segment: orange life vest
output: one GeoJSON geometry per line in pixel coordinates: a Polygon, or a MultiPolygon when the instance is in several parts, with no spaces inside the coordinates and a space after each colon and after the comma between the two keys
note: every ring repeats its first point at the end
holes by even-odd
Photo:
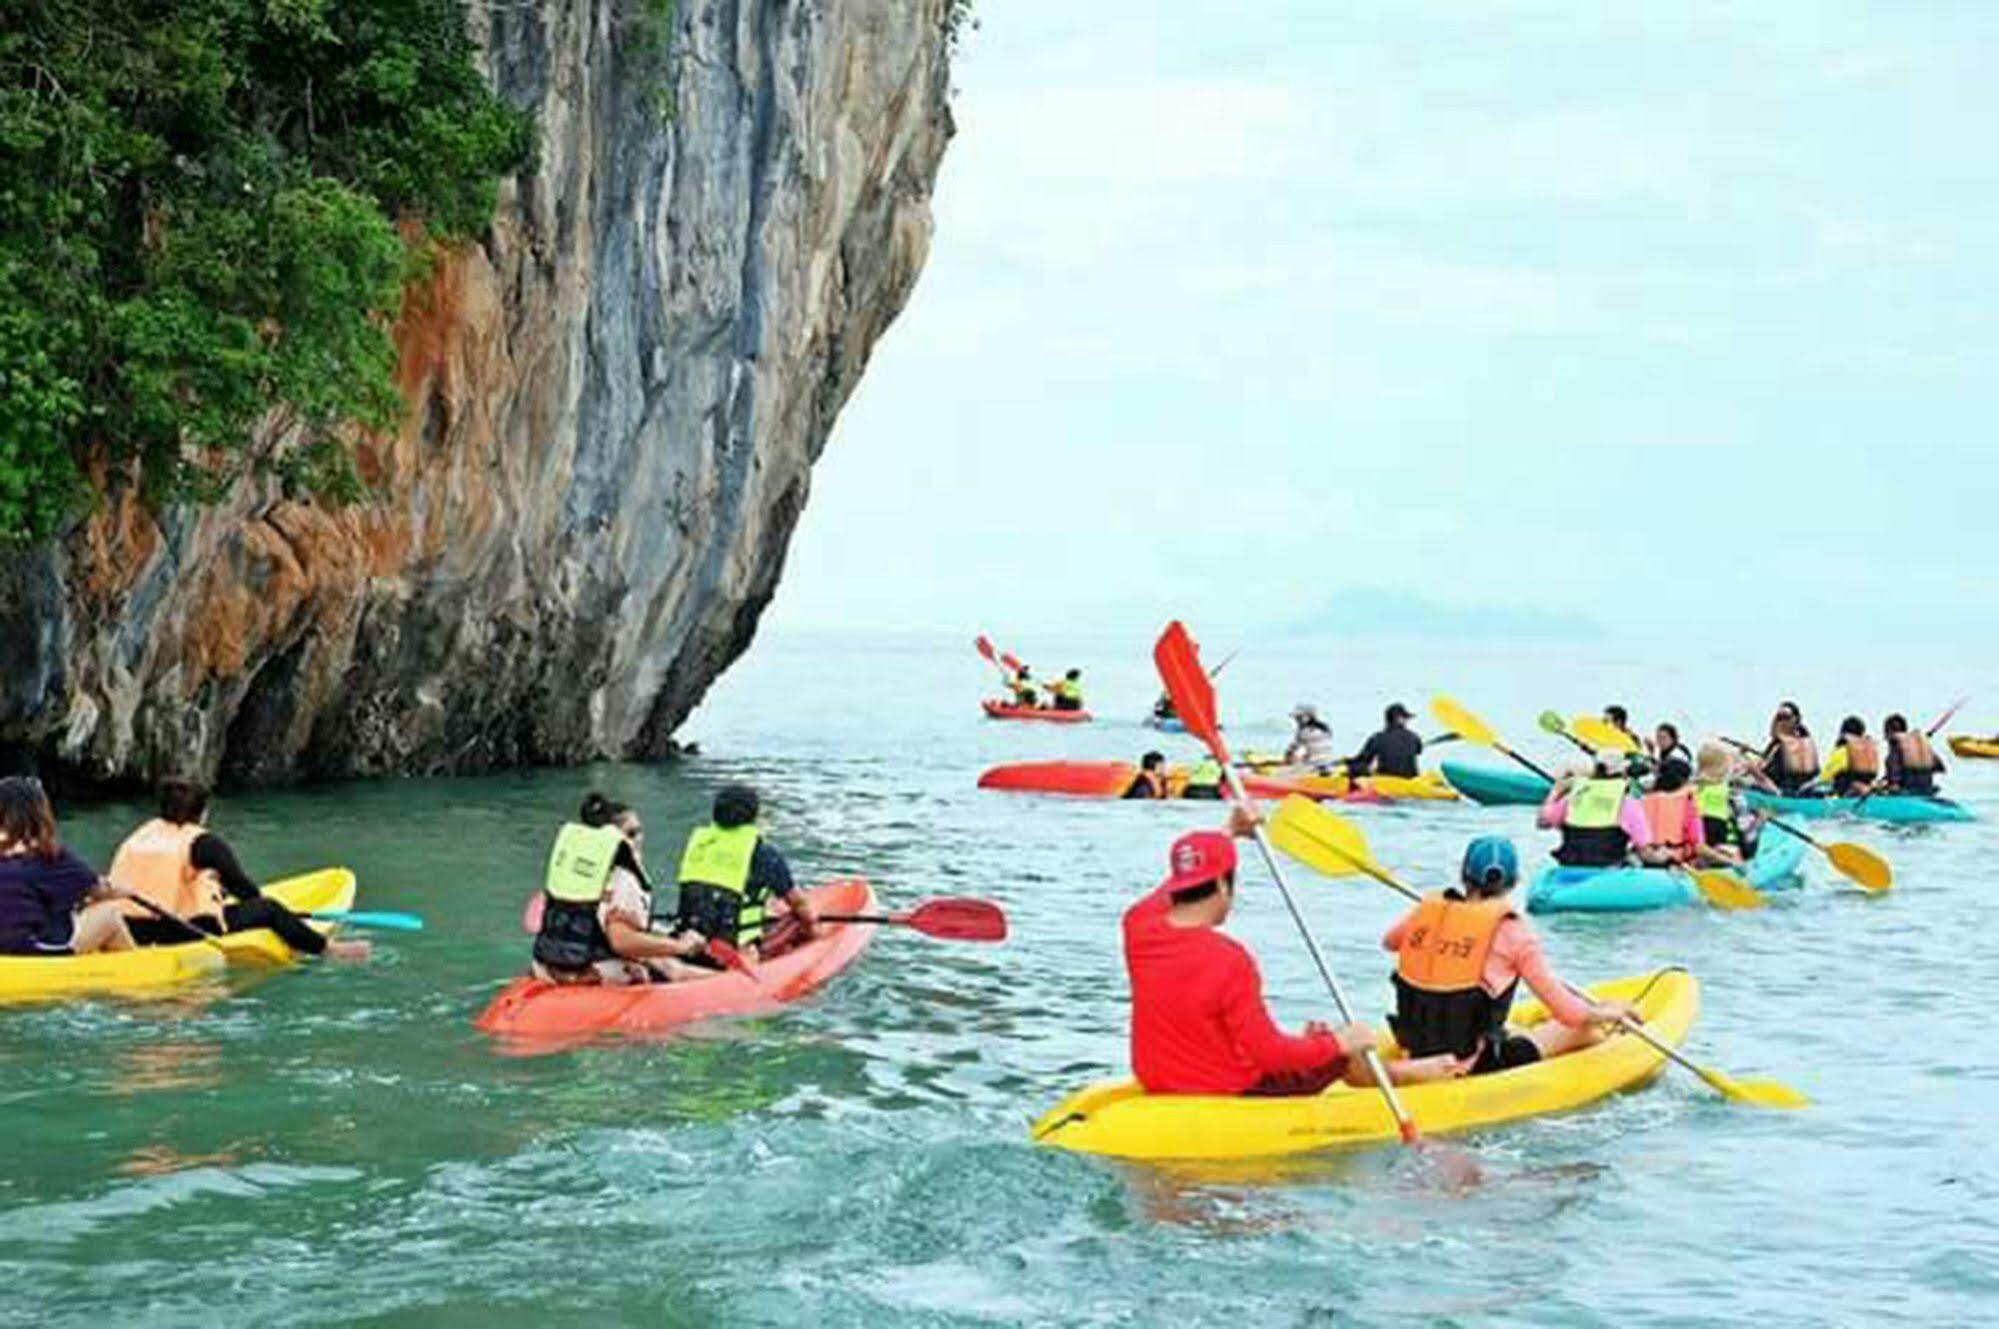
{"type": "MultiPolygon", "coordinates": [[[[203,915],[222,919],[225,901],[219,879],[211,872],[196,869],[191,860],[192,845],[206,830],[199,824],[178,825],[155,817],[134,831],[117,850],[107,875],[113,884],[130,890],[185,920],[203,915]]],[[[122,901],[121,910],[127,918],[153,918],[152,913],[135,901],[122,901]]]]}
{"type": "Polygon", "coordinates": [[[1787,773],[1799,777],[1815,778],[1822,767],[1815,741],[1808,737],[1788,736],[1777,740],[1782,765],[1787,773]]]}
{"type": "Polygon", "coordinates": [[[1873,738],[1861,735],[1849,735],[1843,740],[1847,753],[1847,772],[1857,780],[1870,780],[1878,778],[1881,773],[1881,755],[1879,745],[1873,738]]]}
{"type": "Polygon", "coordinates": [[[1646,794],[1640,802],[1655,845],[1683,852],[1693,845],[1693,827],[1698,813],[1693,794],[1686,790],[1646,794]]]}
{"type": "Polygon", "coordinates": [[[1500,994],[1488,993],[1483,983],[1484,968],[1500,925],[1514,913],[1505,900],[1468,900],[1456,891],[1423,897],[1399,942],[1394,980],[1398,1006],[1389,1023],[1405,1053],[1419,1058],[1446,1052],[1461,1058],[1474,1056],[1487,1044],[1503,1037],[1517,979],[1500,994]]]}
{"type": "Polygon", "coordinates": [[[1934,751],[1926,735],[1915,731],[1908,731],[1891,736],[1905,769],[1911,772],[1935,771],[1940,767],[1934,751]]]}

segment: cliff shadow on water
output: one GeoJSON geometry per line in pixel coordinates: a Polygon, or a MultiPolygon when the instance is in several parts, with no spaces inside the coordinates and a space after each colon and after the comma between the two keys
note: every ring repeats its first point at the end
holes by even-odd
{"type": "MultiPolygon", "coordinates": [[[[428,774],[660,754],[714,679],[745,649],[775,588],[816,460],[876,341],[905,304],[928,250],[931,193],[950,134],[947,63],[960,0],[549,0],[465,10],[483,70],[497,96],[533,122],[534,163],[501,183],[491,226],[475,241],[448,246],[405,287],[394,336],[401,423],[353,442],[359,500],[324,501],[269,473],[245,473],[206,505],[149,503],[136,467],[99,467],[91,509],[54,540],[0,552],[0,750],[81,785],[115,789],[174,770],[243,784],[389,773],[428,774]]],[[[282,452],[297,422],[270,412],[247,451],[282,452]]]]}

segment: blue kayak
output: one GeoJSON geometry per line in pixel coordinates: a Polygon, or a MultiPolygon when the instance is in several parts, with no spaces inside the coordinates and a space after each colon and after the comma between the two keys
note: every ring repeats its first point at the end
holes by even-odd
{"type": "Polygon", "coordinates": [[[1944,798],[1902,794],[1881,794],[1865,799],[1775,795],[1759,790],[1749,790],[1747,796],[1749,807],[1783,817],[1813,819],[1848,817],[1894,824],[1916,824],[1972,821],[1977,819],[1975,813],[1960,804],[1944,798]]]}
{"type": "MultiPolygon", "coordinates": [[[[1579,868],[1552,865],[1538,873],[1529,887],[1526,906],[1530,912],[1629,912],[1690,905],[1702,899],[1689,875],[1665,869],[1637,867],[1579,868]]],[[[1743,875],[1748,884],[1765,891],[1794,889],[1802,884],[1801,861],[1806,848],[1804,840],[1769,826],[1743,875]]]]}
{"type": "Polygon", "coordinates": [[[1184,723],[1176,717],[1162,717],[1155,715],[1147,718],[1145,722],[1146,726],[1153,728],[1162,732],[1175,733],[1182,733],[1186,732],[1184,723]]]}
{"type": "Polygon", "coordinates": [[[1481,805],[1537,805],[1545,799],[1551,787],[1549,782],[1527,771],[1475,766],[1446,761],[1440,764],[1445,780],[1462,795],[1481,805]]]}

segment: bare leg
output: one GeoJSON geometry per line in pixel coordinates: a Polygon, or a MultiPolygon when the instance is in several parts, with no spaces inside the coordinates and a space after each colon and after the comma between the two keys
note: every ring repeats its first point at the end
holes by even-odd
{"type": "MultiPolygon", "coordinates": [[[[1397,1085],[1430,1083],[1461,1077],[1465,1072],[1464,1067],[1456,1057],[1444,1053],[1422,1058],[1401,1058],[1383,1063],[1392,1084],[1397,1085]]],[[[1375,1082],[1364,1060],[1359,1058],[1351,1058],[1343,1076],[1345,1083],[1355,1087],[1373,1087],[1375,1082]]]]}
{"type": "Polygon", "coordinates": [[[77,915],[74,926],[72,949],[78,954],[132,950],[134,943],[117,902],[106,900],[87,906],[77,915]]]}
{"type": "Polygon", "coordinates": [[[1568,1027],[1553,1019],[1545,1019],[1527,1029],[1524,1033],[1539,1047],[1543,1059],[1551,1059],[1590,1047],[1602,1041],[1603,1034],[1595,1023],[1589,1021],[1577,1028],[1568,1027]]]}

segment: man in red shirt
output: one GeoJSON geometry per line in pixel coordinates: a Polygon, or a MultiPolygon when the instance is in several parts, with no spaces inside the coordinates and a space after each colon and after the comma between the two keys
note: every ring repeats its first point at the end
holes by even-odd
{"type": "Polygon", "coordinates": [[[1340,1080],[1362,1085],[1372,1083],[1359,1053],[1375,1042],[1369,1026],[1357,1023],[1335,1030],[1317,1022],[1308,1023],[1302,1036],[1288,1035],[1276,1026],[1264,1005],[1259,971],[1248,949],[1219,930],[1233,904],[1237,855],[1230,837],[1252,833],[1255,815],[1240,806],[1232,811],[1228,832],[1196,831],[1180,837],[1170,851],[1171,872],[1162,885],[1130,908],[1123,917],[1124,949],[1132,996],[1131,1057],[1135,1076],[1150,1094],[1314,1095],[1340,1080]]]}

